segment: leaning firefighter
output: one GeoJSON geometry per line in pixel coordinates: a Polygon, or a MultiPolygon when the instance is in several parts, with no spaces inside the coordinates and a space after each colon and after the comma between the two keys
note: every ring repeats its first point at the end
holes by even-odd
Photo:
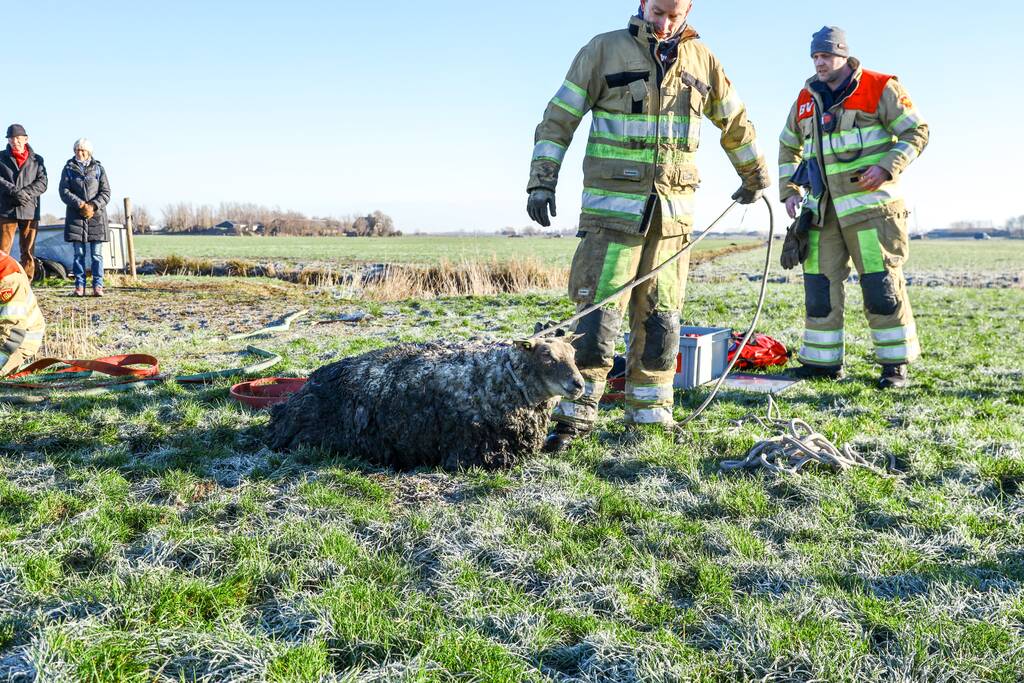
{"type": "MultiPolygon", "coordinates": [[[[648,272],[684,247],[693,228],[694,192],[699,182],[695,161],[702,117],[707,116],[721,131],[721,144],[743,182],[733,198],[746,205],[757,201],[770,182],[765,161],[757,149],[754,130],[744,106],[720,64],[687,21],[691,0],[645,0],[626,28],[597,36],[578,53],[561,88],[550,102],[536,132],[529,184],[529,216],[545,228],[555,213],[555,191],[561,164],[577,127],[589,111],[593,117],[585,156],[580,242],[573,260],[569,281],[570,296],[580,310],[607,297],[634,278],[648,272]]],[[[558,452],[595,424],[624,313],[628,310],[631,334],[627,364],[625,421],[629,424],[673,425],[673,385],[680,334],[680,318],[689,261],[683,256],[655,278],[581,320],[575,327],[576,362],[587,384],[582,398],[562,401],[553,414],[555,425],[544,450],[558,452]]]]}
{"type": "Polygon", "coordinates": [[[35,356],[41,346],[45,329],[45,322],[27,276],[21,265],[5,252],[0,251],[0,377],[5,377],[13,373],[26,362],[35,356]]]}
{"type": "Polygon", "coordinates": [[[835,27],[825,27],[813,35],[810,51],[817,74],[806,83],[791,111],[780,139],[780,193],[790,218],[797,220],[788,232],[781,263],[787,269],[803,263],[806,312],[805,328],[796,377],[836,379],[843,377],[845,283],[851,272],[851,259],[858,272],[877,361],[882,365],[879,389],[904,388],[909,384],[907,366],[920,356],[920,347],[902,268],[908,254],[907,213],[897,185],[902,173],[928,145],[929,129],[897,77],[866,70],[850,55],[844,31],[835,27]]]}

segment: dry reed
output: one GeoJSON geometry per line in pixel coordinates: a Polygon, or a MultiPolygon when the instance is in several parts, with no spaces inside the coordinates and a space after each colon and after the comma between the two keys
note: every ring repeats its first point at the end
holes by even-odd
{"type": "Polygon", "coordinates": [[[38,357],[46,357],[64,359],[91,359],[101,355],[101,349],[96,345],[97,332],[92,325],[90,313],[72,306],[47,312],[47,328],[43,343],[38,357]]]}

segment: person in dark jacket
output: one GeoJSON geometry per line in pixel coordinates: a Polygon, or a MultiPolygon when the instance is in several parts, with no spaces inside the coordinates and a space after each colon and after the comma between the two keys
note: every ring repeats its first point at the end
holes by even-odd
{"type": "Polygon", "coordinates": [[[93,145],[87,138],[81,138],[74,143],[74,157],[68,160],[62,172],[59,189],[60,197],[67,207],[66,211],[64,240],[74,245],[73,273],[75,280],[74,296],[84,296],[86,285],[86,251],[90,253],[90,268],[93,279],[93,295],[103,297],[103,243],[109,240],[106,207],[110,199],[111,191],[106,172],[102,165],[92,157],[93,145]]]}
{"type": "Polygon", "coordinates": [[[0,155],[0,251],[10,253],[15,235],[19,236],[20,262],[28,278],[32,280],[35,272],[34,249],[40,213],[39,197],[46,191],[48,183],[43,158],[35,153],[29,145],[25,128],[19,124],[11,124],[7,130],[8,146],[0,155]]]}

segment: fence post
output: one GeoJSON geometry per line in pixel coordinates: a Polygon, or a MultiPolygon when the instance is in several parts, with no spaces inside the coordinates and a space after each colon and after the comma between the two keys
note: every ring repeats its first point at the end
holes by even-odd
{"type": "Polygon", "coordinates": [[[132,206],[131,199],[127,197],[124,200],[124,210],[127,241],[128,261],[130,276],[134,281],[137,277],[134,246],[133,233],[133,225],[132,206]]]}

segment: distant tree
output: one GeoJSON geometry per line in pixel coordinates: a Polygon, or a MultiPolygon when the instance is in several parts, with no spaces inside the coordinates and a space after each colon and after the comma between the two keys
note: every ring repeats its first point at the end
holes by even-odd
{"type": "MultiPolygon", "coordinates": [[[[142,205],[133,207],[133,228],[135,232],[142,233],[146,233],[150,232],[153,224],[152,218],[147,208],[142,205]]],[[[123,215],[123,208],[121,212],[123,215]]]]}
{"type": "Polygon", "coordinates": [[[64,219],[50,213],[46,213],[41,215],[40,222],[41,225],[51,225],[62,224],[64,223],[64,219]]]}
{"type": "Polygon", "coordinates": [[[1008,219],[1006,226],[1007,229],[1011,238],[1024,239],[1024,215],[1023,215],[1008,219]]]}

